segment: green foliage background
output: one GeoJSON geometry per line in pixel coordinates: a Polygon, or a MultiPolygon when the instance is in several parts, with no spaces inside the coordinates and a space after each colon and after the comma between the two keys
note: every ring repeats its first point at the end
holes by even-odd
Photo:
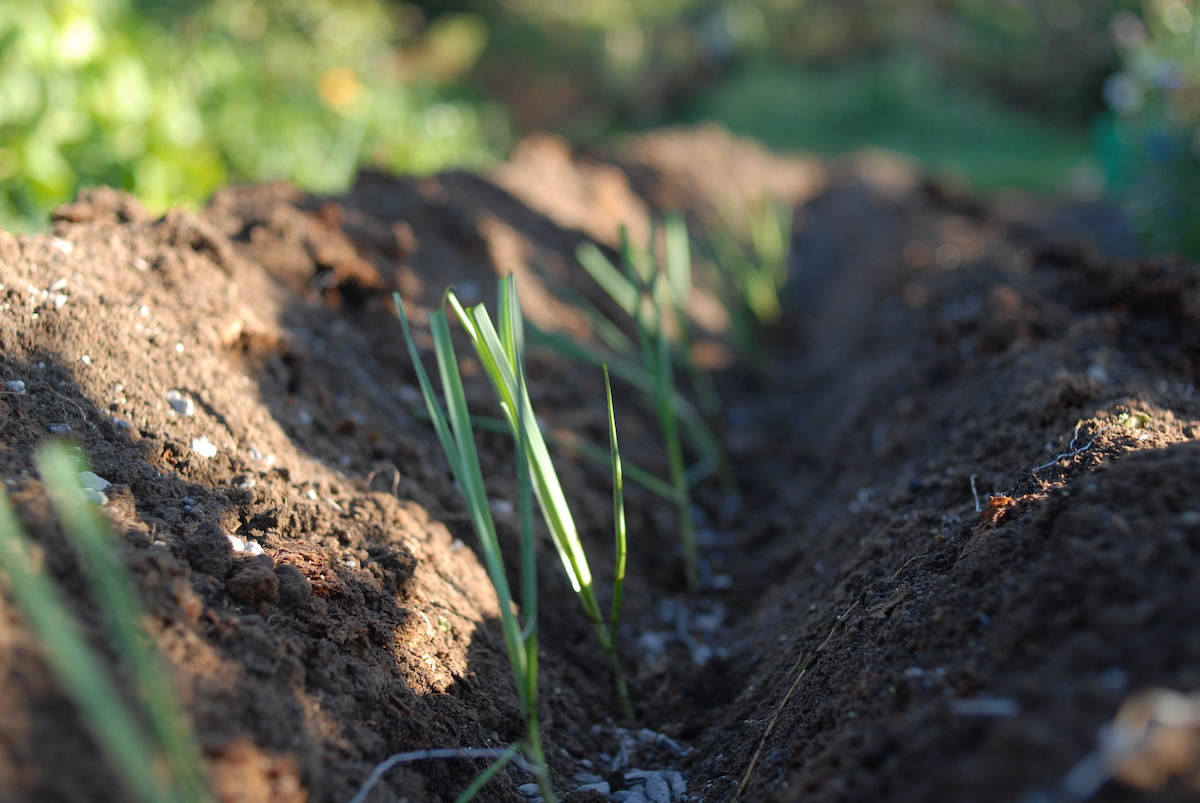
{"type": "Polygon", "coordinates": [[[227,182],[287,179],[313,191],[341,191],[361,166],[423,174],[451,166],[477,167],[504,155],[515,132],[549,128],[587,145],[653,125],[712,120],[778,148],[837,153],[868,145],[901,151],[985,190],[1012,186],[1049,191],[1105,188],[1125,204],[1147,248],[1200,254],[1200,31],[1197,0],[415,0],[0,0],[0,226],[13,230],[44,225],[49,210],[92,182],[129,189],[156,211],[178,202],[199,203],[227,182]]]}
{"type": "Polygon", "coordinates": [[[476,165],[487,161],[504,142],[508,127],[499,108],[449,95],[444,86],[472,64],[486,42],[486,28],[477,17],[450,14],[416,35],[403,16],[377,0],[211,0],[179,7],[140,5],[124,0],[2,0],[0,12],[0,227],[25,228],[39,224],[52,206],[70,198],[81,184],[104,183],[133,191],[149,207],[159,211],[174,203],[202,201],[226,181],[287,179],[317,191],[345,189],[360,164],[419,174],[452,165],[476,165]]]}

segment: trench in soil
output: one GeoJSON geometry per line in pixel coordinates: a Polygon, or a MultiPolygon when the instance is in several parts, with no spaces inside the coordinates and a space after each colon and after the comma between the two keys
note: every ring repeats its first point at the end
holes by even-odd
{"type": "MultiPolygon", "coordinates": [[[[522,736],[492,591],[473,549],[476,541],[431,427],[412,413],[416,382],[388,297],[399,289],[418,325],[448,284],[493,308],[495,278],[515,273],[527,317],[541,327],[587,336],[574,296],[617,314],[573,258],[579,242],[615,246],[619,224],[643,238],[649,212],[681,209],[698,237],[722,206],[774,193],[796,206],[793,264],[783,320],[753,358],[743,355],[713,370],[725,407],[723,434],[743,495],[733,512],[715,483],[701,484],[694,498],[708,585],[697,595],[684,591],[673,507],[644,490],[628,486],[630,563],[621,646],[638,722],[617,722],[604,663],[547,540],[541,572],[542,728],[560,795],[599,775],[613,792],[638,788],[629,769],[682,771],[690,800],[728,801],[752,764],[744,800],[1060,800],[1063,779],[1096,748],[1096,734],[1132,690],[1156,685],[1187,691],[1200,685],[1200,610],[1193,587],[1200,556],[1200,408],[1194,394],[1200,288],[1192,265],[1102,256],[1128,247],[1112,214],[1099,205],[960,195],[877,153],[831,164],[773,156],[713,129],[648,134],[609,154],[574,155],[553,139],[531,140],[488,178],[456,172],[419,180],[365,175],[345,197],[313,198],[283,185],[225,189],[203,211],[152,218],[124,195],[96,189],[60,211],[53,234],[0,239],[0,473],[45,562],[97,645],[105,632],[31,464],[36,445],[66,426],[109,487],[107,509],[149,606],[148,627],[173,668],[222,801],[345,801],[388,754],[429,748],[502,746],[522,736]],[[229,535],[257,548],[232,551],[229,535]]],[[[124,794],[11,604],[3,602],[0,784],[14,800],[114,800],[124,794]]],[[[539,417],[558,436],[606,443],[603,380],[598,370],[534,349],[529,374],[539,417]]],[[[604,595],[612,558],[608,469],[562,449],[555,457],[604,595]]],[[[391,770],[369,800],[452,800],[486,763],[428,760],[391,770]]],[[[664,475],[656,424],[636,392],[616,389],[624,458],[664,475]]],[[[477,439],[503,542],[515,553],[511,444],[485,432],[477,439]]],[[[1152,790],[1110,781],[1096,799],[1188,799],[1186,780],[1152,790]]],[[[462,359],[474,412],[497,413],[478,364],[462,359]]],[[[479,799],[522,801],[516,769],[498,774],[479,799]]],[[[730,343],[715,324],[704,353],[728,359],[730,343]]],[[[712,316],[712,298],[697,292],[697,317],[712,316]]]]}

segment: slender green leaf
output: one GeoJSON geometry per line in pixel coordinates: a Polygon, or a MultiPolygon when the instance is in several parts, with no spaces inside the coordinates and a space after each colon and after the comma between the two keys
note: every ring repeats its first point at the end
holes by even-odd
{"type": "Polygon", "coordinates": [[[178,695],[166,667],[140,624],[144,614],[143,606],[127,569],[117,561],[112,533],[96,507],[83,496],[74,462],[61,443],[51,443],[37,457],[36,463],[67,534],[82,557],[81,564],[106,616],[107,624],[118,652],[130,671],[140,699],[148,715],[153,732],[165,755],[168,777],[178,801],[199,801],[209,799],[199,751],[192,736],[189,721],[178,701],[178,695]]]}
{"type": "Polygon", "coordinates": [[[96,741],[133,792],[145,803],[156,803],[173,797],[155,766],[156,750],[144,729],[121,703],[121,696],[109,678],[95,652],[83,637],[76,622],[45,575],[36,565],[28,547],[28,541],[5,495],[0,492],[0,562],[8,578],[8,586],[44,650],[53,671],[79,708],[84,721],[95,737],[96,741]]]}
{"type": "Polygon", "coordinates": [[[597,284],[626,312],[632,316],[638,301],[638,292],[636,287],[627,277],[622,275],[593,243],[585,242],[576,249],[576,258],[597,284]]]}
{"type": "Polygon", "coordinates": [[[467,803],[474,798],[495,775],[501,769],[511,760],[521,745],[512,745],[503,752],[486,770],[473,780],[471,784],[457,797],[455,803],[467,803]]]}

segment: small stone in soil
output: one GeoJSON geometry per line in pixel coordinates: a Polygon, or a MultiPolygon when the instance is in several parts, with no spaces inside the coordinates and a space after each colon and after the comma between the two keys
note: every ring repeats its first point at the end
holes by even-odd
{"type": "Polygon", "coordinates": [[[172,389],[167,392],[166,397],[170,405],[176,413],[186,416],[193,416],[195,407],[193,400],[185,397],[177,390],[172,389]]]}
{"type": "Polygon", "coordinates": [[[530,798],[540,795],[540,789],[536,783],[528,783],[519,786],[517,791],[524,796],[530,798]]]}
{"type": "Polygon", "coordinates": [[[593,784],[598,783],[603,780],[602,775],[578,772],[573,775],[573,779],[578,783],[583,784],[593,784]]]}
{"type": "Polygon", "coordinates": [[[47,426],[48,431],[54,434],[67,434],[71,432],[71,428],[69,424],[63,423],[54,423],[47,426]]]}
{"type": "Polygon", "coordinates": [[[595,791],[607,796],[610,794],[610,784],[606,781],[599,781],[601,782],[583,784],[578,787],[576,791],[595,791]]]}
{"type": "Polygon", "coordinates": [[[118,429],[125,430],[132,428],[131,422],[117,418],[113,417],[109,419],[115,427],[116,426],[118,429]]]}
{"type": "Polygon", "coordinates": [[[85,488],[100,492],[108,489],[113,484],[91,471],[84,471],[77,474],[81,483],[85,488]]]}
{"type": "Polygon", "coordinates": [[[218,452],[218,448],[208,440],[206,436],[202,436],[192,441],[191,446],[192,450],[196,452],[205,458],[213,458],[218,452]]]}
{"type": "Polygon", "coordinates": [[[18,394],[26,394],[26,386],[24,381],[20,380],[10,380],[3,383],[6,391],[18,394]]]}

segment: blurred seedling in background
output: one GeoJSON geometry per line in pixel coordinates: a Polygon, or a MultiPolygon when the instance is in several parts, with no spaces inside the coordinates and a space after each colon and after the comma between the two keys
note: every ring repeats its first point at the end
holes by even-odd
{"type": "Polygon", "coordinates": [[[786,203],[765,196],[739,214],[727,208],[720,209],[721,222],[708,227],[706,233],[711,249],[711,277],[730,318],[733,337],[742,352],[753,357],[762,351],[763,330],[779,322],[782,312],[781,295],[788,281],[791,246],[792,210],[786,203]]]}
{"type": "MultiPolygon", "coordinates": [[[[542,434],[537,426],[525,379],[524,325],[512,277],[499,282],[498,328],[482,304],[465,309],[450,289],[444,301],[455,313],[469,337],[492,384],[516,446],[520,532],[521,614],[516,614],[474,440],[474,434],[445,309],[430,313],[428,318],[447,408],[444,412],[419,356],[399,294],[394,299],[428,412],[461,491],[480,542],[487,571],[499,599],[502,629],[526,724],[526,741],[520,748],[533,768],[544,799],[555,801],[539,736],[537,710],[538,653],[537,642],[537,559],[531,500],[536,497],[557,551],[612,672],[620,714],[632,721],[633,711],[616,650],[616,630],[624,577],[626,545],[620,465],[610,393],[609,407],[617,549],[612,612],[606,621],[597,601],[590,567],[542,434]]],[[[511,753],[497,760],[501,764],[511,758],[511,753]]]]}
{"type": "Polygon", "coordinates": [[[131,576],[119,558],[112,531],[97,507],[86,498],[77,474],[86,468],[60,443],[52,443],[40,452],[35,463],[87,582],[89,595],[103,617],[107,635],[119,665],[119,675],[130,680],[133,696],[124,696],[44,571],[6,496],[0,493],[0,563],[6,576],[8,589],[40,644],[56,677],[74,702],[96,742],[135,799],[148,803],[203,803],[213,800],[204,775],[201,756],[166,666],[139,624],[145,613],[131,576]]]}
{"type": "MultiPolygon", "coordinates": [[[[653,248],[640,248],[621,230],[621,270],[614,266],[594,244],[584,243],[576,253],[581,264],[622,311],[632,319],[636,342],[592,305],[580,306],[607,349],[558,334],[532,330],[539,340],[567,356],[594,364],[609,364],[613,375],[641,390],[650,401],[662,433],[670,478],[671,500],[676,505],[688,588],[696,591],[700,581],[699,558],[691,509],[691,488],[715,471],[730,499],[736,499],[737,490],[731,467],[710,423],[721,417],[721,403],[710,376],[692,360],[693,342],[692,323],[686,310],[693,283],[689,237],[682,217],[667,216],[662,227],[664,259],[661,264],[653,248]],[[675,368],[677,364],[687,373],[701,409],[692,404],[675,387],[675,368]],[[684,435],[700,456],[698,464],[686,466],[682,439],[684,435]]],[[[657,228],[651,220],[651,243],[657,240],[657,228]]]]}

